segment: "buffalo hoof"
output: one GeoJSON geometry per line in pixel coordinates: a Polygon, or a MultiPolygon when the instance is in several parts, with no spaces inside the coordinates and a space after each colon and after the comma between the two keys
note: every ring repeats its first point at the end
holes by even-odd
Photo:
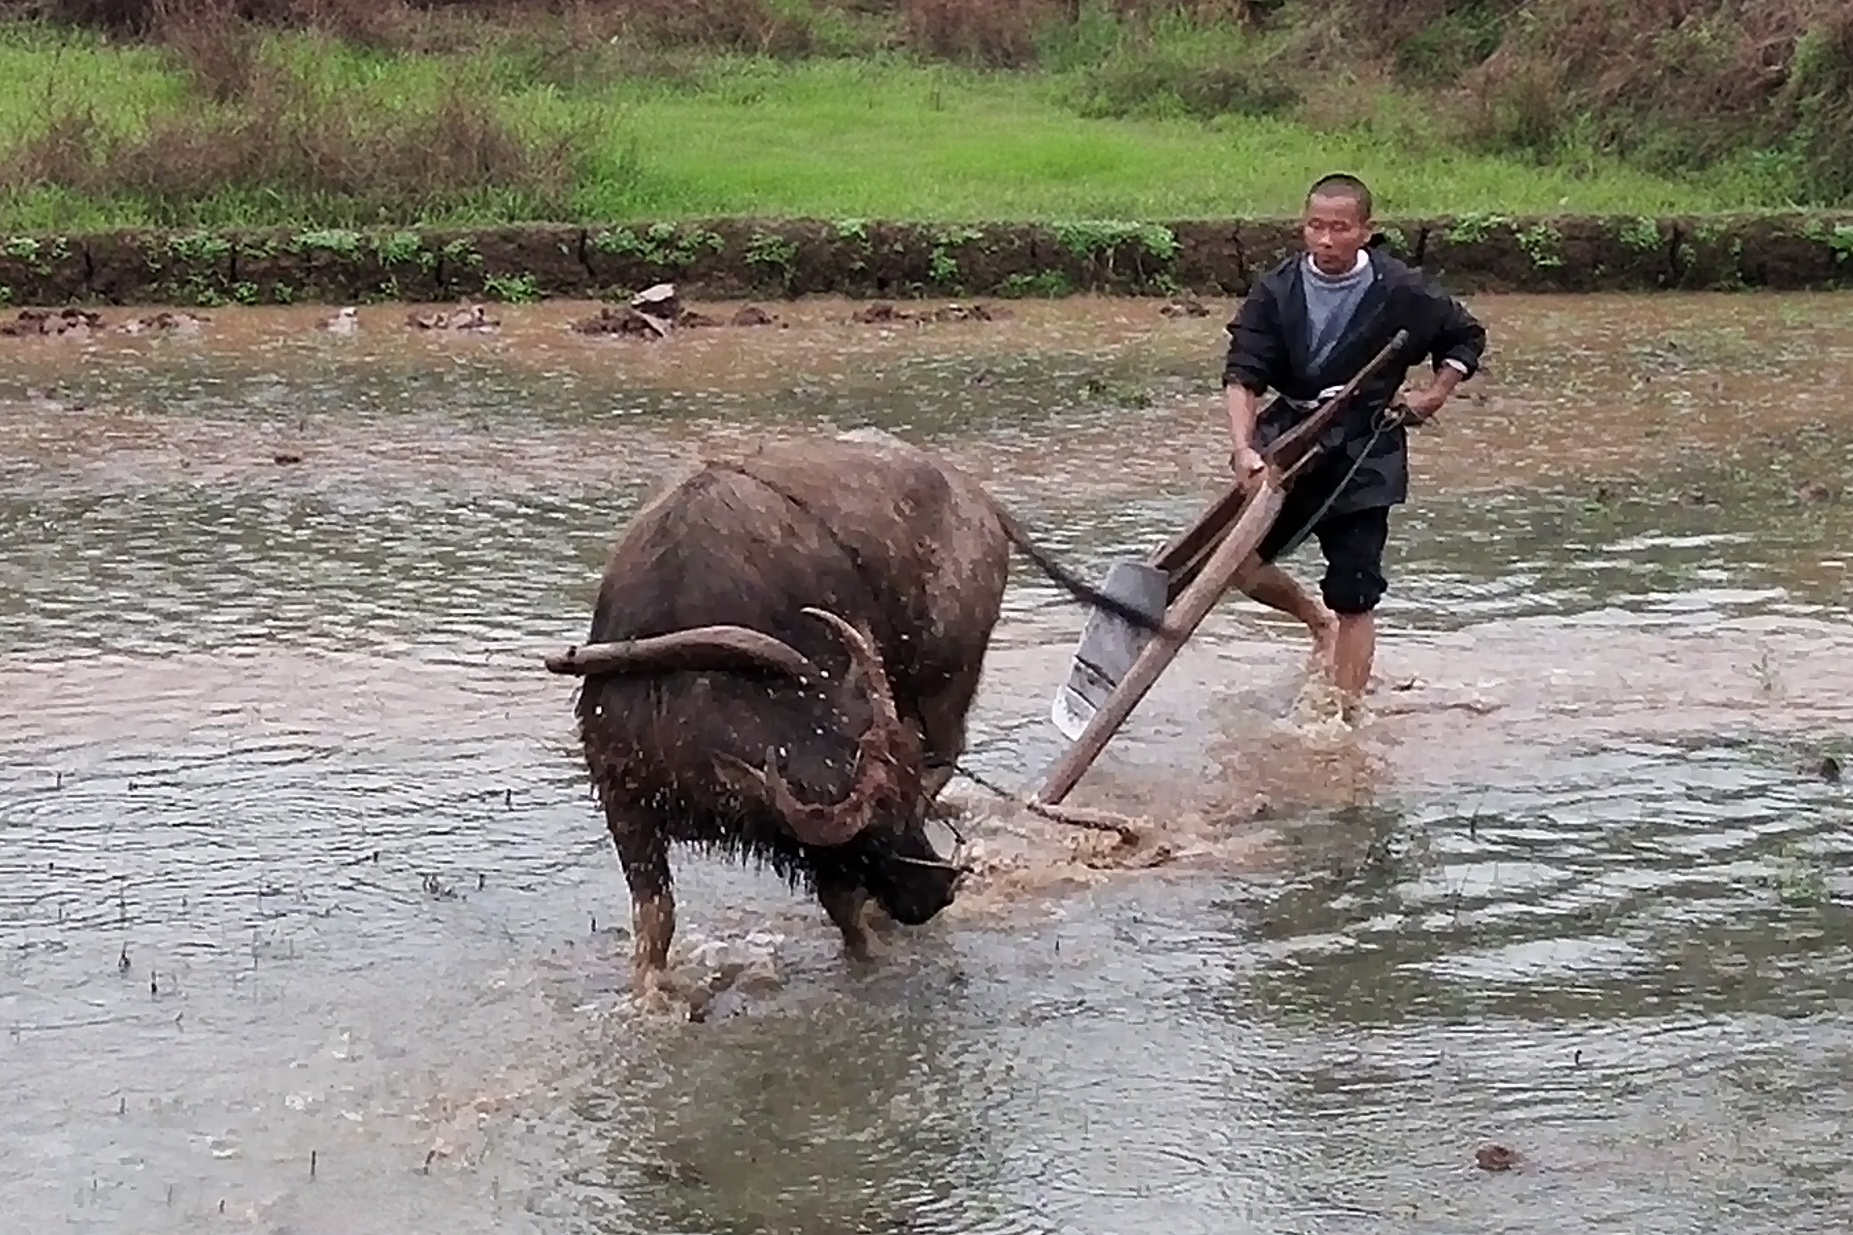
{"type": "Polygon", "coordinates": [[[859,964],[875,964],[895,946],[893,936],[899,924],[871,898],[858,907],[851,922],[838,924],[842,935],[845,952],[852,961],[859,964]]]}
{"type": "Polygon", "coordinates": [[[863,923],[866,929],[873,932],[876,936],[885,939],[891,939],[902,926],[876,902],[871,899],[864,910],[863,923]]]}
{"type": "Polygon", "coordinates": [[[933,820],[945,822],[955,821],[963,817],[965,811],[959,805],[941,800],[934,800],[927,805],[926,812],[926,817],[933,820]]]}
{"type": "Polygon", "coordinates": [[[875,964],[888,949],[879,940],[877,936],[866,930],[860,930],[853,934],[845,933],[843,941],[846,955],[856,964],[875,964]]]}
{"type": "Polygon", "coordinates": [[[633,993],[639,1009],[648,1014],[657,1015],[669,1013],[679,1001],[679,994],[673,982],[665,972],[655,969],[639,969],[633,977],[633,993]]]}

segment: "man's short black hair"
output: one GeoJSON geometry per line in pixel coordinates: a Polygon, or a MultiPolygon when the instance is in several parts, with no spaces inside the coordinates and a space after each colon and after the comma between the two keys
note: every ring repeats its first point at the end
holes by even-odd
{"type": "Polygon", "coordinates": [[[1313,184],[1307,195],[1307,201],[1319,196],[1349,198],[1355,202],[1359,210],[1361,219],[1368,220],[1372,218],[1373,202],[1371,191],[1360,178],[1344,173],[1333,173],[1323,177],[1313,184]]]}

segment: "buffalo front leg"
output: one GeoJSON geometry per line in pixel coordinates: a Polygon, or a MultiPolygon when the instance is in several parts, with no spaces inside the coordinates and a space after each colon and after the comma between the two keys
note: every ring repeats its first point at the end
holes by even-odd
{"type": "Polygon", "coordinates": [[[667,860],[666,842],[651,823],[614,815],[609,822],[632,901],[632,951],[633,991],[641,998],[650,998],[661,990],[676,924],[671,872],[667,860]]]}
{"type": "Polygon", "coordinates": [[[936,801],[956,773],[956,764],[965,751],[969,710],[975,697],[980,672],[967,667],[949,676],[941,686],[920,702],[924,750],[922,788],[926,799],[933,804],[933,814],[941,818],[955,817],[959,812],[936,801]]]}
{"type": "Polygon", "coordinates": [[[935,802],[956,773],[956,768],[950,763],[927,767],[922,778],[922,790],[925,797],[931,802],[935,802]]]}
{"type": "Polygon", "coordinates": [[[818,898],[832,922],[842,934],[846,951],[857,961],[871,961],[874,957],[874,948],[864,915],[870,899],[865,889],[851,877],[837,874],[820,874],[817,884],[818,898]]]}

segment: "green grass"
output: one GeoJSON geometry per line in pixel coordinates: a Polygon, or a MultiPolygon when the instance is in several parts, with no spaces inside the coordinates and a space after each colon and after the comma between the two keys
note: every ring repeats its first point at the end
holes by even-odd
{"type": "MultiPolygon", "coordinates": [[[[1412,99],[1385,99],[1381,118],[1328,133],[1279,117],[1086,119],[1068,107],[1068,84],[1058,73],[1000,74],[894,61],[709,59],[673,78],[614,74],[607,65],[565,78],[543,58],[481,51],[467,61],[362,52],[298,35],[268,44],[316,90],[382,119],[435,98],[460,75],[475,83],[473,101],[530,137],[576,133],[577,165],[572,189],[544,213],[577,223],[736,215],[886,218],[949,221],[1290,216],[1314,177],[1339,167],[1363,175],[1377,188],[1380,215],[1411,216],[1455,212],[1658,214],[1781,207],[1750,179],[1670,180],[1594,158],[1555,168],[1444,149],[1423,137],[1423,118],[1412,99]]],[[[0,182],[0,231],[86,230],[125,226],[344,225],[374,223],[492,223],[529,221],[542,211],[519,193],[414,203],[356,218],[355,206],[294,186],[193,186],[179,203],[0,182]]],[[[0,29],[0,158],[73,105],[87,106],[103,129],[137,134],[167,115],[218,112],[161,53],[15,26],[0,29]]]]}
{"type": "Polygon", "coordinates": [[[1363,176],[1377,188],[1382,210],[1402,214],[1502,210],[1517,213],[1708,210],[1753,203],[1614,166],[1587,175],[1441,151],[1396,149],[1367,132],[1321,134],[1282,118],[1223,117],[1215,121],[1082,119],[1060,107],[1048,80],[825,62],[747,73],[703,93],[632,92],[617,139],[634,141],[642,178],[635,185],[588,185],[584,208],[610,215],[732,213],[916,218],[961,221],[1090,217],[1175,218],[1297,214],[1307,183],[1340,166],[1363,176]]]}

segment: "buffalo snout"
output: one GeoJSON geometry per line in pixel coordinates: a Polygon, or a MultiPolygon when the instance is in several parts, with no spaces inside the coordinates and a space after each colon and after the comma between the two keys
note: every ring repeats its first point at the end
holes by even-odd
{"type": "Polygon", "coordinates": [[[935,850],[922,825],[916,823],[900,833],[872,839],[864,867],[863,882],[869,893],[890,917],[902,925],[917,926],[927,923],[953,903],[966,871],[951,863],[935,850]]]}

